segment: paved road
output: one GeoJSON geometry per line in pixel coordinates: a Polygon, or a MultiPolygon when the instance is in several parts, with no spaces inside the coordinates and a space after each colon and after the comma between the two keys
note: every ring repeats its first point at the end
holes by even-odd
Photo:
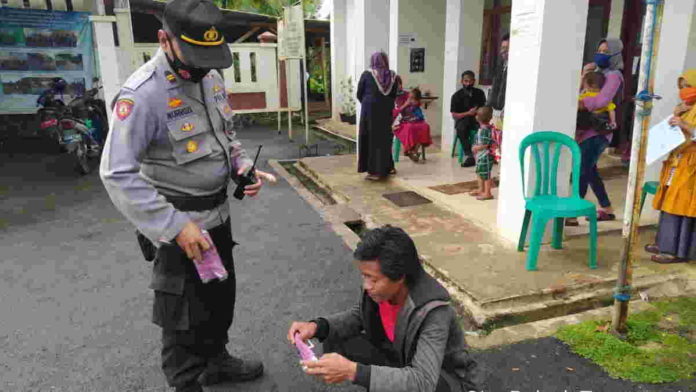
{"type": "MultiPolygon", "coordinates": [[[[29,391],[167,391],[159,366],[159,329],[149,322],[152,293],[147,289],[151,266],[142,260],[136,248],[131,227],[113,207],[96,175],[78,179],[65,156],[45,154],[0,155],[0,350],[0,392],[29,391]]],[[[233,232],[240,245],[235,251],[237,276],[239,288],[235,322],[231,331],[229,348],[234,352],[263,359],[268,373],[260,382],[210,389],[214,391],[356,391],[353,387],[327,388],[301,374],[294,351],[283,342],[286,329],[291,319],[306,319],[350,306],[356,298],[360,278],[350,264],[350,251],[324,223],[316,212],[302,200],[286,182],[282,181],[274,187],[267,187],[258,199],[232,203],[233,232]]],[[[475,354],[491,372],[485,391],[577,391],[610,392],[647,391],[673,392],[689,390],[675,386],[643,386],[610,379],[597,367],[572,354],[552,338],[475,354]]],[[[265,129],[255,128],[239,132],[248,150],[263,142],[263,158],[296,158],[299,147],[265,129]]],[[[323,142],[319,153],[332,153],[332,146],[323,142]]],[[[29,152],[35,147],[27,143],[22,149],[29,152]]],[[[261,168],[269,168],[263,159],[261,168]]]]}
{"type": "MultiPolygon", "coordinates": [[[[0,376],[0,391],[167,391],[159,366],[159,329],[149,322],[152,299],[148,287],[151,266],[142,260],[135,245],[132,228],[113,207],[96,174],[81,179],[74,175],[66,156],[41,154],[0,155],[0,376]]],[[[230,332],[230,349],[234,352],[263,359],[269,375],[260,382],[213,390],[257,391],[322,391],[327,389],[301,373],[295,352],[284,341],[290,320],[310,318],[350,306],[357,297],[360,280],[350,261],[351,252],[285,181],[274,186],[265,188],[259,199],[232,203],[233,233],[240,246],[235,249],[238,296],[234,325],[230,332]]],[[[240,132],[249,151],[262,142],[264,158],[297,158],[298,146],[287,142],[272,131],[258,128],[240,132]]],[[[320,152],[327,153],[334,150],[323,144],[320,152]]]]}

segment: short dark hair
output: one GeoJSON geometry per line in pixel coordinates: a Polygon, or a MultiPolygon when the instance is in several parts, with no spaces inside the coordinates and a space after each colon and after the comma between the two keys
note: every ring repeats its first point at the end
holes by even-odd
{"type": "Polygon", "coordinates": [[[587,72],[583,78],[583,79],[590,87],[595,88],[599,88],[601,89],[604,85],[606,79],[604,74],[600,72],[587,72]]]}
{"type": "Polygon", "coordinates": [[[405,277],[406,284],[411,286],[424,272],[414,242],[410,237],[403,229],[389,225],[367,231],[363,235],[354,252],[354,258],[359,261],[371,261],[378,260],[381,272],[391,280],[396,281],[405,277]]]}
{"type": "Polygon", "coordinates": [[[463,72],[461,76],[462,79],[467,76],[469,76],[474,79],[476,78],[474,71],[468,70],[464,72],[463,72]]]}
{"type": "Polygon", "coordinates": [[[506,34],[502,36],[501,42],[508,41],[510,40],[510,35],[511,34],[507,33],[506,34]]]}
{"type": "Polygon", "coordinates": [[[410,91],[410,95],[414,97],[416,100],[420,101],[422,97],[422,93],[420,89],[418,88],[414,88],[410,91]]]}

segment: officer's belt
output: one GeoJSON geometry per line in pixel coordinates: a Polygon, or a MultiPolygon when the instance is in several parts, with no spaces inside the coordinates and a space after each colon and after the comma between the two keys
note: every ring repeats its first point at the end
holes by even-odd
{"type": "Polygon", "coordinates": [[[227,201],[227,192],[224,187],[221,191],[215,194],[206,196],[174,196],[164,195],[165,199],[175,207],[178,211],[206,211],[213,210],[227,201]]]}

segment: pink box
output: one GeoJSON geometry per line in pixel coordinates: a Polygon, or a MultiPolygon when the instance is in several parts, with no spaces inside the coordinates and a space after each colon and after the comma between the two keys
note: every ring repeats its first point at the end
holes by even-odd
{"type": "Polygon", "coordinates": [[[203,283],[207,283],[214,280],[224,281],[228,277],[228,273],[223,265],[218,252],[212,239],[207,231],[202,230],[202,233],[210,245],[209,251],[204,251],[202,255],[203,257],[202,261],[198,262],[194,262],[198,273],[203,283]]]}

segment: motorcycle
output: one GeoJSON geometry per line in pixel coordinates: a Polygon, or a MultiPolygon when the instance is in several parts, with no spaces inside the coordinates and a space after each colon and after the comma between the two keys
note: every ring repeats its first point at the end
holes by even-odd
{"type": "MultiPolygon", "coordinates": [[[[56,93],[63,91],[64,83],[63,79],[54,81],[52,88],[42,93],[37,103],[43,106],[38,113],[40,117],[40,128],[46,132],[52,138],[56,140],[62,150],[76,157],[76,169],[83,175],[90,173],[93,167],[88,160],[99,156],[101,152],[101,145],[97,140],[96,130],[92,118],[99,120],[101,115],[99,107],[94,103],[98,88],[91,89],[83,96],[78,96],[67,105],[60,100],[55,98],[56,93]]],[[[107,124],[102,119],[102,124],[107,124]]]]}

